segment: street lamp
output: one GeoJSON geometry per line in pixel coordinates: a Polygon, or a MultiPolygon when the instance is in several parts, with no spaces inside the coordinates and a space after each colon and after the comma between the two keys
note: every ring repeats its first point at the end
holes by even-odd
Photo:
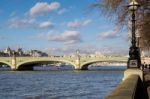
{"type": "Polygon", "coordinates": [[[130,12],[131,10],[132,16],[132,20],[131,18],[132,26],[132,35],[131,46],[129,50],[129,57],[127,67],[130,68],[140,68],[141,63],[140,52],[139,48],[140,47],[136,46],[136,33],[135,35],[136,30],[135,21],[136,23],[135,14],[135,13],[139,6],[140,8],[140,5],[134,0],[132,0],[129,4],[128,6],[129,10],[130,12]]]}

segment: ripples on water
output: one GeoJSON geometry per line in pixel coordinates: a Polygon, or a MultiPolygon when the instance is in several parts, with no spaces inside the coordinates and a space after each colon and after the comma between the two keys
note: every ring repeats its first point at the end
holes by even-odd
{"type": "Polygon", "coordinates": [[[115,71],[117,70],[110,71],[104,70],[106,71],[101,70],[95,71],[90,70],[92,71],[0,71],[0,99],[104,99],[104,98],[110,91],[111,90],[117,86],[117,85],[121,80],[123,76],[123,71],[115,71]]]}

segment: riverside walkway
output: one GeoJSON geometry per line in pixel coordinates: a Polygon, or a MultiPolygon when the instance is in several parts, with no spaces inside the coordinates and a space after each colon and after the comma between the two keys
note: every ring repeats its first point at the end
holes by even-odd
{"type": "Polygon", "coordinates": [[[143,70],[139,69],[127,69],[124,73],[124,77],[127,76],[129,76],[124,79],[123,80],[113,91],[112,89],[112,92],[106,96],[106,99],[150,99],[150,69],[148,68],[144,68],[143,70]],[[132,74],[129,74],[129,72],[131,73],[132,71],[132,74]],[[141,76],[142,73],[142,78],[141,76]]]}
{"type": "Polygon", "coordinates": [[[106,96],[106,99],[150,99],[150,57],[143,57],[141,60],[142,64],[140,68],[127,68],[124,72],[124,76],[121,83],[113,90],[106,96]]]}
{"type": "Polygon", "coordinates": [[[144,70],[143,71],[143,82],[146,89],[148,99],[150,99],[150,69],[146,69],[144,70]]]}

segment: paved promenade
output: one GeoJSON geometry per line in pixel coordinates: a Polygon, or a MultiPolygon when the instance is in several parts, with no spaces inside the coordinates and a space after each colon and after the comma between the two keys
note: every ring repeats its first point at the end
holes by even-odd
{"type": "Polygon", "coordinates": [[[136,69],[127,69],[124,73],[124,77],[122,82],[109,94],[108,95],[107,97],[106,95],[106,99],[150,99],[150,67],[149,69],[145,67],[145,68],[142,69],[144,70],[136,69]]]}
{"type": "Polygon", "coordinates": [[[143,70],[143,72],[144,76],[143,74],[144,78],[143,76],[144,80],[143,78],[144,81],[143,82],[147,92],[147,94],[149,98],[147,99],[150,99],[150,69],[147,69],[143,70]]]}

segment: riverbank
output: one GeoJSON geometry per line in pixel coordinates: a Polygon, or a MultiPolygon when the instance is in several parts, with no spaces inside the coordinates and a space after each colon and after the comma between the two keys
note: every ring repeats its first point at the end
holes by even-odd
{"type": "Polygon", "coordinates": [[[109,95],[105,98],[108,99],[121,99],[119,98],[126,99],[150,99],[150,70],[148,69],[141,70],[139,69],[127,69],[124,74],[124,79],[109,95]]]}

